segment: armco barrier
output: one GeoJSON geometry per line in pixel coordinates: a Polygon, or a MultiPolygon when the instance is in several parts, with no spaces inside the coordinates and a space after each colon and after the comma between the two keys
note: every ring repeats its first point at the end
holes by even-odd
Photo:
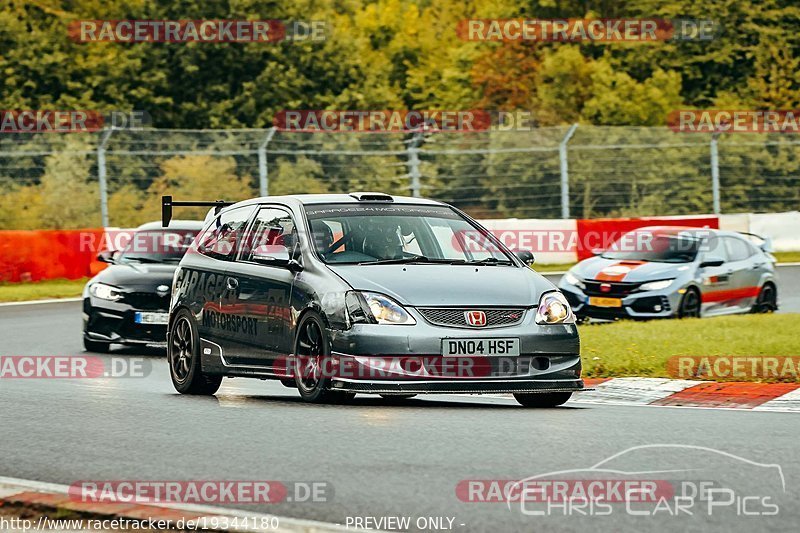
{"type": "Polygon", "coordinates": [[[536,264],[559,264],[572,263],[577,260],[574,243],[577,239],[577,221],[573,219],[492,219],[479,221],[483,225],[489,229],[505,244],[511,248],[528,250],[534,253],[536,264]]]}
{"type": "Polygon", "coordinates": [[[779,252],[800,251],[800,212],[796,211],[792,212],[764,214],[749,214],[749,232],[771,238],[774,250],[779,252]]]}
{"type": "Polygon", "coordinates": [[[35,281],[60,278],[75,279],[90,275],[90,264],[95,258],[98,249],[86,243],[100,243],[103,235],[103,229],[88,229],[84,230],[42,230],[34,231],[12,230],[0,231],[0,281],[35,281]]]}

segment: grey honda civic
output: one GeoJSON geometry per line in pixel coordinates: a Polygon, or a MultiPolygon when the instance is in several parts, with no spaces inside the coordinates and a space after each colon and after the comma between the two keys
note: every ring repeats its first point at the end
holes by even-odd
{"type": "Polygon", "coordinates": [[[215,394],[224,376],[278,379],[308,402],[342,402],[362,392],[401,400],[419,394],[454,394],[511,393],[523,407],[551,407],[565,403],[575,391],[583,390],[579,338],[574,316],[564,295],[551,283],[528,267],[534,260],[529,251],[510,251],[487,230],[458,209],[441,202],[373,193],[262,197],[240,202],[174,201],[169,195],[162,198],[162,224],[167,227],[176,206],[211,206],[202,231],[184,256],[173,278],[167,339],[170,375],[177,392],[188,394],[215,394]]]}

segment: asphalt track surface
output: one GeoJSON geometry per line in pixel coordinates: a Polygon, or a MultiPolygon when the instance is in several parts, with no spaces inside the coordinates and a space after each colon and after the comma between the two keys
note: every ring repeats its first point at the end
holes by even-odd
{"type": "MultiPolygon", "coordinates": [[[[119,349],[103,357],[142,358],[147,375],[139,378],[58,379],[5,379],[0,382],[0,475],[69,485],[79,480],[261,480],[327,482],[331,488],[327,501],[311,503],[284,502],[267,505],[232,505],[280,515],[344,524],[356,517],[410,517],[411,530],[434,528],[415,526],[420,517],[450,517],[455,531],[642,531],[790,531],[800,523],[800,419],[797,414],[711,409],[593,405],[570,402],[562,408],[535,410],[520,408],[512,399],[500,397],[431,396],[395,405],[371,396],[359,396],[348,406],[321,406],[302,403],[296,392],[272,381],[227,379],[215,398],[179,396],[172,387],[162,351],[119,349]],[[545,517],[525,514],[544,510],[541,504],[469,503],[460,500],[455,489],[464,480],[516,480],[543,474],[545,479],[616,479],[640,471],[638,479],[669,480],[674,487],[731,489],[717,493],[709,515],[709,501],[696,496],[688,511],[675,516],[663,507],[655,516],[632,516],[623,502],[612,505],[610,514],[553,506],[545,517]],[[625,452],[608,464],[622,474],[552,473],[587,468],[631,447],[659,446],[625,452]],[[773,502],[779,506],[776,516],[748,516],[744,513],[774,513],[773,502]]],[[[80,338],[80,302],[0,307],[0,337],[3,341],[2,355],[84,355],[80,338]]],[[[800,267],[781,268],[784,310],[798,310],[800,267]]],[[[630,505],[631,511],[652,512],[655,507],[630,505]]]]}

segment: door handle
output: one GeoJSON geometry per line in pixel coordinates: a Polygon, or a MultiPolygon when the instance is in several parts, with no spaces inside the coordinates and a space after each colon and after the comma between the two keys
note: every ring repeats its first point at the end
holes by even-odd
{"type": "Polygon", "coordinates": [[[237,279],[232,277],[227,277],[226,284],[228,289],[230,290],[234,290],[239,287],[238,286],[239,284],[237,279]]]}

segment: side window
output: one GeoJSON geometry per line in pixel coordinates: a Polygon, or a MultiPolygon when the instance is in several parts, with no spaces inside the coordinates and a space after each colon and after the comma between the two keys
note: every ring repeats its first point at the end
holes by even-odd
{"type": "Polygon", "coordinates": [[[725,240],[729,256],[731,261],[741,261],[746,259],[752,255],[752,248],[744,241],[734,237],[725,237],[724,240],[725,240]]]}
{"type": "Polygon", "coordinates": [[[239,247],[243,241],[247,222],[254,208],[249,206],[228,211],[215,218],[214,222],[198,239],[197,250],[202,254],[221,260],[233,260],[239,247]]]}
{"type": "Polygon", "coordinates": [[[725,244],[723,239],[712,234],[704,243],[703,248],[704,253],[703,257],[706,259],[721,259],[726,262],[730,260],[726,245],[725,244]]]}
{"type": "Polygon", "coordinates": [[[294,222],[289,212],[278,208],[266,207],[260,209],[254,221],[252,229],[249,233],[246,246],[241,260],[249,261],[254,253],[265,255],[274,255],[291,254],[297,242],[297,235],[294,222]]]}

